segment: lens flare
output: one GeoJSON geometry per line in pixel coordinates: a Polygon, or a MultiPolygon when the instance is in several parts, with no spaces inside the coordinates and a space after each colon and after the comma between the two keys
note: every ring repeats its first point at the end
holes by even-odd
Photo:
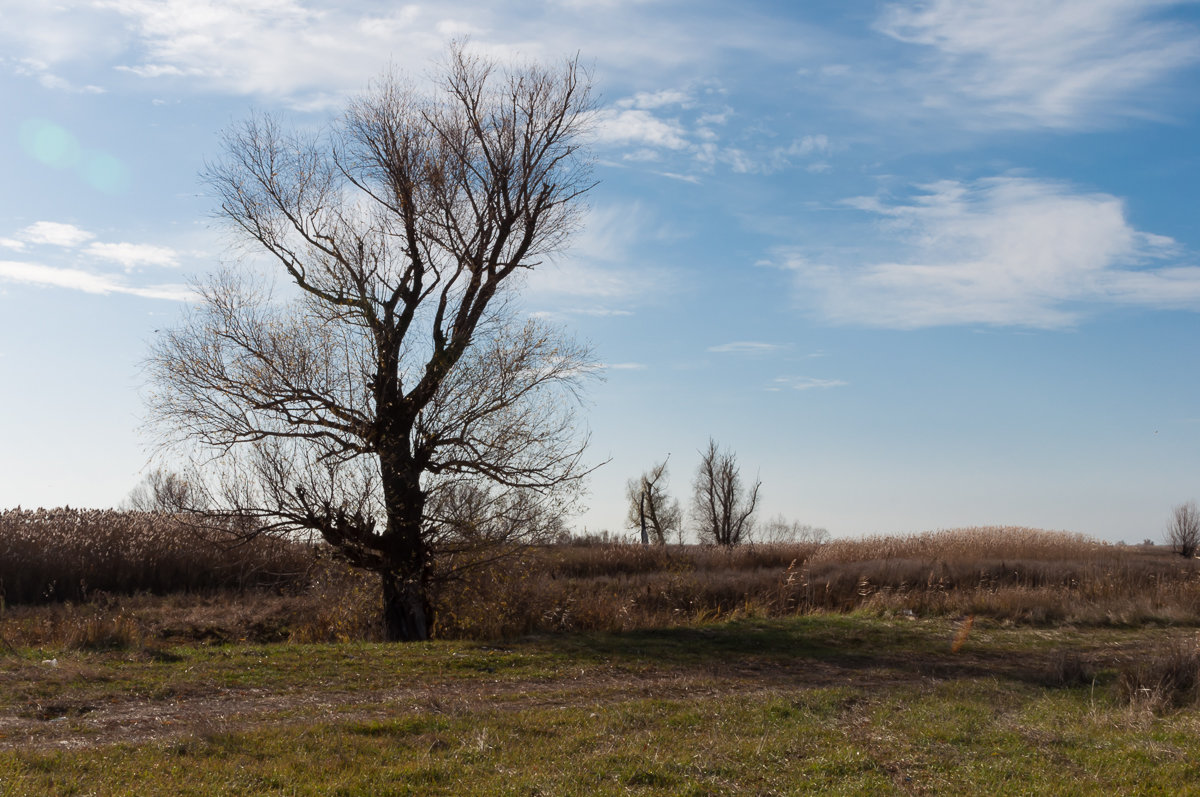
{"type": "Polygon", "coordinates": [[[34,160],[57,169],[72,169],[92,188],[107,194],[123,194],[129,189],[131,181],[129,169],[120,159],[107,153],[95,151],[85,151],[75,136],[63,127],[44,119],[28,119],[21,124],[19,134],[21,147],[34,160]]]}
{"type": "Polygon", "coordinates": [[[101,153],[88,156],[82,168],[84,178],[89,185],[102,192],[110,194],[120,194],[128,190],[130,182],[129,171],[119,159],[113,156],[101,153]]]}
{"type": "Polygon", "coordinates": [[[41,163],[57,168],[69,168],[78,164],[81,157],[81,148],[78,141],[69,131],[58,125],[43,119],[33,119],[24,121],[20,128],[20,143],[25,152],[41,163]]]}

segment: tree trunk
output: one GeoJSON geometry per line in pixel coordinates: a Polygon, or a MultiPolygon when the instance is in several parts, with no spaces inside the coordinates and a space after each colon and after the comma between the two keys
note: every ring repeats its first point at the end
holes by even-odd
{"type": "Polygon", "coordinates": [[[398,450],[390,457],[380,457],[381,482],[387,517],[387,529],[379,545],[385,567],[382,571],[384,633],[386,641],[420,641],[429,639],[432,626],[432,607],[429,600],[431,567],[423,533],[424,506],[426,497],[420,486],[421,469],[407,452],[408,424],[399,431],[392,430],[389,438],[398,450]]]}
{"type": "Polygon", "coordinates": [[[429,639],[432,622],[432,609],[428,602],[427,589],[420,576],[406,577],[391,571],[382,572],[384,633],[386,641],[421,641],[429,639]]]}
{"type": "Polygon", "coordinates": [[[644,485],[643,490],[641,494],[639,508],[640,521],[641,541],[643,547],[649,544],[648,536],[645,513],[645,509],[646,493],[644,485]]]}

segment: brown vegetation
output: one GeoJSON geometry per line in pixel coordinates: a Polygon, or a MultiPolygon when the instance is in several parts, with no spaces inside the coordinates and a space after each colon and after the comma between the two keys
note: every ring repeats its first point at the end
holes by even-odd
{"type": "MultiPolygon", "coordinates": [[[[1174,556],[1166,547],[1112,546],[1078,535],[1017,528],[975,528],[897,537],[729,547],[568,544],[529,548],[492,567],[472,568],[437,594],[440,637],[492,639],[542,632],[636,629],[691,624],[724,618],[861,610],[897,616],[980,616],[1008,622],[1126,625],[1148,622],[1200,624],[1200,574],[1196,561],[1174,556]]],[[[163,640],[226,641],[329,641],[380,638],[378,583],[329,557],[329,549],[265,538],[230,549],[169,515],[69,510],[0,512],[0,581],[7,607],[0,615],[0,634],[12,644],[137,647],[163,640]]]]}
{"type": "Polygon", "coordinates": [[[280,588],[306,582],[314,560],[310,547],[278,539],[254,539],[232,548],[216,530],[188,524],[178,516],[163,513],[63,509],[0,510],[0,598],[11,604],[23,604],[86,600],[103,593],[128,594],[138,592],[160,594],[228,589],[280,588]]]}

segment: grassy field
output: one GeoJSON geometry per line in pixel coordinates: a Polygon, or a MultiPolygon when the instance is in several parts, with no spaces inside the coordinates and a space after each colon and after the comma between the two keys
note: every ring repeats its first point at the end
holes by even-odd
{"type": "Polygon", "coordinates": [[[1166,652],[1195,657],[1195,628],[1031,628],[985,620],[888,618],[861,612],[764,619],[633,632],[544,635],[494,644],[456,640],[397,646],[374,643],[174,646],[91,652],[29,649],[10,650],[0,662],[0,794],[800,794],[973,794],[1200,793],[1200,717],[1193,684],[1164,685],[1166,652]]]}
{"type": "Polygon", "coordinates": [[[524,550],[437,595],[436,642],[408,645],[378,644],[378,584],[310,546],[270,539],[233,549],[169,516],[67,509],[0,512],[0,795],[59,794],[546,794],[1200,794],[1200,568],[1160,546],[1112,546],[1077,535],[1013,528],[985,528],[829,542],[716,548],[575,543],[524,550]]]}

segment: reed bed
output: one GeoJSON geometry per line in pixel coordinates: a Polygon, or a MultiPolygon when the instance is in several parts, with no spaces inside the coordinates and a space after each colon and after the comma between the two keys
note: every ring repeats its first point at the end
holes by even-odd
{"type": "Polygon", "coordinates": [[[1184,559],[1161,547],[1111,546],[1080,535],[1024,528],[982,527],[900,536],[881,536],[824,543],[760,545],[723,549],[714,547],[609,545],[559,546],[529,553],[504,571],[478,574],[444,597],[439,631],[446,636],[494,637],[553,630],[627,630],[732,617],[861,610],[906,616],[937,615],[981,615],[1007,622],[1034,624],[1066,622],[1085,624],[1200,623],[1200,571],[1195,560],[1184,559]]]}
{"type": "Polygon", "coordinates": [[[9,604],[52,603],[66,601],[85,601],[98,594],[169,593],[293,586],[307,582],[313,559],[308,546],[273,538],[258,538],[231,547],[228,537],[171,514],[61,508],[29,510],[14,509],[0,512],[0,598],[9,604]]]}
{"type": "MultiPolygon", "coordinates": [[[[516,551],[495,565],[474,570],[438,591],[436,633],[441,637],[495,639],[533,633],[650,628],[748,616],[857,611],[903,616],[983,616],[1004,622],[1133,625],[1147,623],[1200,624],[1200,568],[1161,546],[1111,546],[1080,535],[1023,528],[988,527],[827,542],[716,547],[569,543],[516,551]]],[[[83,646],[162,639],[205,641],[329,641],[378,638],[379,585],[377,579],[341,564],[325,548],[266,538],[235,547],[170,516],[127,512],[40,510],[0,512],[0,637],[39,645],[55,639],[83,646]]]]}

